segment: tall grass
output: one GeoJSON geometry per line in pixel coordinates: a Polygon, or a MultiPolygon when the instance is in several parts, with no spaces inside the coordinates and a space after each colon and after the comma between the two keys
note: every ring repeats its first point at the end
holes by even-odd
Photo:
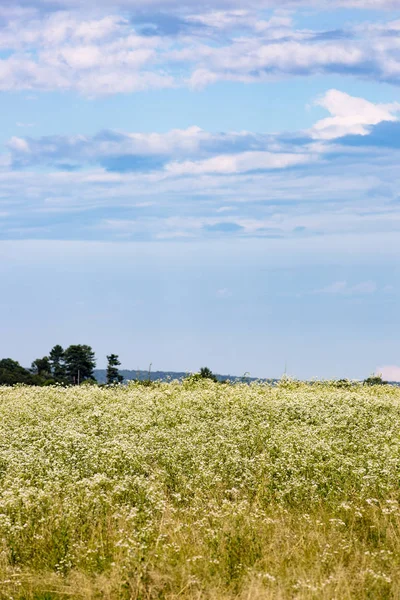
{"type": "Polygon", "coordinates": [[[400,598],[400,510],[399,506],[400,444],[400,389],[386,386],[340,388],[330,383],[310,385],[286,382],[273,388],[262,384],[221,385],[205,381],[104,388],[0,388],[0,599],[28,600],[81,599],[213,599],[217,600],[400,598]]]}

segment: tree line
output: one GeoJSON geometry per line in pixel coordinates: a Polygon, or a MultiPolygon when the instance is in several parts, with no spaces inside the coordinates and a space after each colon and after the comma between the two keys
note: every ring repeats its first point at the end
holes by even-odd
{"type": "MultiPolygon", "coordinates": [[[[65,349],[58,343],[50,350],[49,354],[33,361],[30,369],[23,368],[17,361],[10,358],[0,359],[0,385],[11,385],[20,384],[44,386],[57,384],[66,385],[79,385],[85,382],[97,383],[94,373],[96,362],[95,353],[89,345],[71,345],[65,349]]],[[[118,368],[121,364],[118,355],[111,354],[107,356],[106,385],[121,383],[124,379],[118,368]]],[[[194,382],[203,379],[209,379],[216,383],[228,383],[228,380],[216,375],[207,367],[202,367],[199,372],[192,374],[186,374],[185,380],[194,382]]],[[[362,381],[363,385],[373,386],[387,384],[379,374],[374,374],[362,381]]],[[[351,387],[357,383],[346,379],[340,379],[333,382],[339,387],[351,387]]],[[[133,379],[144,385],[151,385],[150,370],[147,379],[133,379]]],[[[245,375],[241,378],[241,382],[249,382],[245,375]]]]}
{"type": "MultiPolygon", "coordinates": [[[[19,383],[31,385],[51,385],[57,383],[65,385],[78,385],[86,381],[95,383],[94,370],[96,366],[96,360],[94,350],[88,345],[71,345],[65,349],[57,343],[50,351],[48,355],[34,360],[30,369],[26,369],[13,359],[7,358],[0,360],[0,385],[13,385],[19,383]]],[[[106,378],[107,384],[121,383],[123,378],[118,369],[121,363],[117,354],[109,354],[107,358],[107,365],[106,378]]]]}

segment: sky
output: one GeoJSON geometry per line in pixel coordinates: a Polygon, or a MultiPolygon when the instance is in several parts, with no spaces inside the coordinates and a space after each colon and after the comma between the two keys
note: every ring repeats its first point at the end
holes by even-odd
{"type": "Polygon", "coordinates": [[[169,0],[24,0],[0,5],[0,357],[12,357],[26,366],[56,345],[89,344],[95,349],[98,367],[105,367],[107,354],[117,353],[124,368],[196,372],[202,365],[222,374],[279,377],[285,372],[296,378],[363,378],[376,372],[391,380],[400,380],[400,190],[400,0],[313,0],[273,1],[212,0],[204,3],[169,0]]]}

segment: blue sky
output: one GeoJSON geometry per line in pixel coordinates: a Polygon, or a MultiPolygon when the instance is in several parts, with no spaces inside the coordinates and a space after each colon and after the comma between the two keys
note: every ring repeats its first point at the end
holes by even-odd
{"type": "Polygon", "coordinates": [[[364,377],[375,370],[400,381],[399,266],[400,198],[399,194],[400,124],[400,4],[399,0],[258,2],[215,0],[203,5],[170,1],[79,2],[75,0],[29,0],[0,8],[0,303],[1,315],[0,355],[13,357],[26,365],[56,344],[87,343],[94,347],[101,368],[108,353],[118,352],[124,367],[195,371],[204,365],[222,373],[277,377],[285,370],[297,378],[364,377]]]}

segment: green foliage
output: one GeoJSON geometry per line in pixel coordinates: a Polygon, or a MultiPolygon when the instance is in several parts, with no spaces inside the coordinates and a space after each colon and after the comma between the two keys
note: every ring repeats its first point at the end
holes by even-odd
{"type": "Polygon", "coordinates": [[[217,382],[218,380],[217,378],[208,367],[202,367],[200,370],[199,374],[201,378],[208,379],[213,380],[211,381],[217,382]]]}
{"type": "Polygon", "coordinates": [[[31,371],[35,374],[48,379],[52,377],[52,366],[49,357],[46,356],[42,358],[39,358],[32,362],[31,371]]]}
{"type": "Polygon", "coordinates": [[[356,383],[350,380],[346,379],[340,379],[332,382],[332,386],[333,385],[338,388],[346,389],[350,389],[357,385],[356,383]]]}
{"type": "Polygon", "coordinates": [[[93,372],[96,365],[95,355],[91,347],[87,345],[71,345],[65,350],[64,355],[66,374],[69,381],[74,384],[78,384],[88,379],[94,379],[93,372]]]}
{"type": "Polygon", "coordinates": [[[53,347],[49,354],[49,358],[51,366],[51,371],[53,376],[56,381],[61,382],[66,381],[65,353],[61,345],[58,344],[53,347]]]}
{"type": "Polygon", "coordinates": [[[383,381],[382,376],[383,375],[378,374],[376,375],[374,374],[364,380],[364,385],[372,386],[379,385],[383,385],[387,383],[388,382],[383,381]]]}
{"type": "Polygon", "coordinates": [[[29,385],[33,385],[35,382],[35,377],[24,368],[16,361],[9,358],[4,359],[0,360],[0,385],[13,385],[17,384],[22,383],[29,385]]]}
{"type": "Polygon", "coordinates": [[[182,382],[185,386],[186,388],[197,383],[204,381],[205,380],[201,377],[200,373],[192,373],[183,378],[182,382]]]}
{"type": "Polygon", "coordinates": [[[118,368],[121,364],[119,360],[118,355],[112,354],[107,356],[107,362],[108,360],[106,375],[106,380],[107,384],[112,384],[121,383],[123,380],[123,376],[119,372],[118,368]]]}
{"type": "Polygon", "coordinates": [[[98,385],[97,381],[93,378],[89,378],[82,381],[80,382],[80,386],[90,386],[88,387],[94,386],[98,387],[98,385]]]}
{"type": "Polygon", "coordinates": [[[137,385],[135,386],[151,387],[157,384],[157,381],[149,379],[133,379],[135,380],[131,380],[132,384],[137,385]]]}
{"type": "Polygon", "coordinates": [[[211,370],[207,367],[202,367],[198,373],[194,373],[190,374],[183,378],[183,382],[186,387],[190,386],[195,385],[200,382],[204,382],[211,381],[215,383],[226,384],[231,384],[231,381],[228,379],[218,379],[216,375],[213,374],[211,370]]]}

